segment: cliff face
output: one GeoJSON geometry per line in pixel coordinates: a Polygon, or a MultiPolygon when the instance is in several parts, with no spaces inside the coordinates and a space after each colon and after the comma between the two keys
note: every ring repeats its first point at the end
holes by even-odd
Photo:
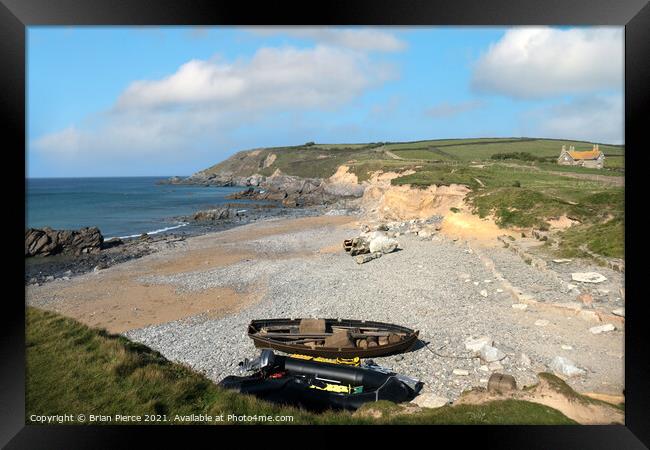
{"type": "Polygon", "coordinates": [[[243,198],[259,200],[274,200],[281,201],[284,206],[291,207],[299,207],[317,205],[331,205],[336,203],[346,207],[357,206],[358,201],[362,196],[366,187],[357,183],[341,183],[331,177],[327,179],[315,178],[303,178],[295,176],[285,175],[278,169],[274,174],[268,177],[248,177],[243,181],[247,182],[248,189],[232,196],[232,198],[243,198]]]}
{"type": "Polygon", "coordinates": [[[215,165],[200,171],[182,181],[176,180],[167,182],[176,183],[217,185],[229,185],[254,186],[259,185],[260,179],[270,177],[279,170],[281,174],[307,179],[326,179],[334,175],[341,166],[354,161],[373,161],[383,154],[380,150],[379,144],[342,144],[334,146],[324,145],[306,145],[300,146],[256,149],[238,152],[227,159],[215,165]]]}
{"type": "Polygon", "coordinates": [[[409,186],[392,186],[390,182],[393,178],[413,173],[412,169],[398,168],[394,172],[384,171],[390,162],[381,159],[385,156],[382,147],[373,145],[327,148],[316,146],[307,146],[276,149],[258,149],[240,152],[220,163],[184,179],[175,178],[167,181],[174,184],[191,184],[221,186],[240,186],[248,188],[229,197],[239,199],[278,201],[287,207],[301,207],[317,205],[360,209],[370,216],[382,219],[401,220],[428,217],[434,214],[444,214],[451,206],[460,207],[468,190],[463,186],[432,186],[427,189],[413,189],[409,186]],[[360,181],[358,174],[369,176],[366,180],[360,181]]]}
{"type": "Polygon", "coordinates": [[[198,172],[184,179],[174,177],[165,182],[171,184],[187,184],[213,186],[239,186],[252,188],[241,192],[233,197],[263,200],[278,200],[289,207],[332,204],[342,200],[359,199],[363,194],[365,186],[358,183],[356,175],[350,173],[344,163],[368,150],[368,146],[353,148],[344,147],[333,149],[327,149],[316,146],[303,146],[277,149],[258,149],[240,152],[218,164],[198,172]]]}

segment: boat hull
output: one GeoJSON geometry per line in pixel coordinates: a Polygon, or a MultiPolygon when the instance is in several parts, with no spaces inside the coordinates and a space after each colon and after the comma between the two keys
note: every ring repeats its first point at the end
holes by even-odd
{"type": "Polygon", "coordinates": [[[366,327],[373,327],[392,332],[405,333],[406,337],[398,342],[369,348],[344,348],[322,347],[311,348],[304,345],[287,343],[265,336],[259,332],[264,327],[285,325],[290,326],[299,326],[301,319],[264,319],[260,320],[253,320],[248,326],[248,335],[253,341],[256,348],[277,350],[289,354],[301,354],[311,356],[317,356],[329,358],[369,358],[402,353],[408,351],[414,346],[418,339],[419,332],[402,326],[380,322],[343,319],[325,319],[327,326],[366,327]]]}

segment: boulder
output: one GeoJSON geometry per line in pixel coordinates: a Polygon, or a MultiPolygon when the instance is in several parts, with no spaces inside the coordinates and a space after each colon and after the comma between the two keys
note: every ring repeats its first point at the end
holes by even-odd
{"type": "Polygon", "coordinates": [[[480,352],[481,348],[487,345],[491,346],[493,343],[492,338],[485,336],[477,338],[470,338],[466,339],[464,343],[466,349],[475,352],[480,352]]]}
{"type": "Polygon", "coordinates": [[[490,345],[484,345],[479,351],[480,356],[482,360],[489,363],[501,360],[506,357],[506,354],[500,350],[490,345]]]}
{"type": "Polygon", "coordinates": [[[450,403],[448,398],[431,393],[421,393],[411,402],[423,408],[438,408],[446,405],[450,403]]]}
{"type": "Polygon", "coordinates": [[[54,230],[50,228],[36,229],[30,228],[25,231],[25,257],[38,256],[46,256],[61,253],[81,254],[82,253],[94,253],[100,251],[104,240],[102,235],[97,227],[87,227],[77,230],[54,230]]]}
{"type": "Polygon", "coordinates": [[[192,219],[197,222],[211,222],[215,221],[228,219],[235,215],[234,211],[229,208],[218,208],[214,209],[206,210],[199,211],[193,215],[192,219]]]}
{"type": "Polygon", "coordinates": [[[617,308],[612,311],[612,314],[617,315],[615,316],[625,317],[625,308],[617,308]]]}
{"type": "Polygon", "coordinates": [[[571,275],[573,281],[577,281],[585,283],[599,283],[607,280],[607,278],[600,274],[595,272],[585,272],[583,273],[572,273],[571,275]]]}
{"type": "Polygon", "coordinates": [[[500,394],[516,390],[516,383],[515,379],[512,375],[499,373],[495,372],[496,373],[492,373],[489,379],[487,388],[488,392],[492,393],[496,393],[500,394]]]}
{"type": "Polygon", "coordinates": [[[361,254],[354,257],[355,262],[359,264],[363,264],[370,261],[381,257],[382,256],[382,252],[375,252],[371,253],[361,254]]]}
{"type": "Polygon", "coordinates": [[[462,376],[467,376],[469,375],[469,371],[464,369],[453,369],[453,375],[462,376]]]}
{"type": "Polygon", "coordinates": [[[370,240],[369,245],[369,251],[372,253],[377,252],[381,252],[385,254],[392,252],[396,250],[399,244],[396,239],[390,238],[384,235],[380,235],[375,237],[370,240]]]}
{"type": "Polygon", "coordinates": [[[586,371],[577,367],[572,361],[566,358],[559,356],[554,358],[549,366],[550,369],[557,374],[566,376],[567,377],[571,377],[580,375],[584,375],[586,371]]]}

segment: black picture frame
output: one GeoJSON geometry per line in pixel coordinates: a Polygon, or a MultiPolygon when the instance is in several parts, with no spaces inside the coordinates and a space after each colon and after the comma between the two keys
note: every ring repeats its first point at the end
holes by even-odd
{"type": "MultiPolygon", "coordinates": [[[[495,0],[487,1],[465,0],[445,1],[332,0],[318,4],[291,1],[258,3],[200,0],[115,1],[107,0],[0,0],[0,103],[5,141],[14,143],[12,162],[4,172],[16,178],[25,175],[25,159],[18,149],[25,151],[26,27],[37,25],[429,25],[625,25],[625,78],[626,274],[627,312],[625,336],[625,426],[505,427],[402,427],[353,429],[359,446],[367,444],[358,434],[381,436],[389,433],[405,439],[401,445],[458,445],[471,440],[484,447],[544,448],[643,448],[650,445],[650,393],[648,380],[650,361],[644,290],[643,180],[650,152],[645,135],[650,119],[648,85],[650,80],[650,6],[646,0],[582,0],[569,2],[561,0],[495,0]],[[444,444],[444,437],[453,439],[453,444],[444,444]]],[[[144,433],[149,444],[158,439],[168,443],[172,437],[179,437],[187,444],[198,443],[199,435],[206,435],[212,444],[220,444],[213,435],[238,434],[247,445],[258,445],[236,426],[224,428],[208,427],[133,427],[47,426],[25,425],[25,371],[24,306],[18,298],[24,286],[17,263],[11,265],[7,281],[17,295],[4,294],[6,325],[0,329],[2,371],[0,419],[0,443],[8,448],[97,448],[127,446],[144,433]]],[[[288,433],[294,439],[312,439],[319,434],[349,439],[352,431],[335,427],[290,429],[280,427],[273,430],[277,436],[288,433]]],[[[18,260],[20,244],[18,238],[10,238],[12,252],[18,260]]],[[[20,220],[15,220],[9,235],[19,234],[20,220]]],[[[17,211],[24,213],[24,202],[15,197],[17,211]]]]}

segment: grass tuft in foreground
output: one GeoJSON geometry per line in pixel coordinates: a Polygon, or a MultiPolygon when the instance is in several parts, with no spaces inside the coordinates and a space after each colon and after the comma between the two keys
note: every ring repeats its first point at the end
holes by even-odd
{"type": "Polygon", "coordinates": [[[401,407],[389,402],[380,402],[367,405],[356,413],[330,411],[322,414],[314,414],[297,408],[280,406],[243,395],[221,389],[208,379],[184,366],[170,362],[157,352],[120,336],[93,329],[57,314],[30,307],[26,309],[26,423],[32,423],[30,415],[89,414],[112,416],[116,414],[129,415],[166,414],[171,423],[193,423],[188,421],[174,422],[174,416],[205,415],[293,416],[293,422],[268,422],[264,423],[323,424],[567,424],[575,423],[557,410],[538,404],[514,400],[496,401],[478,405],[447,406],[437,409],[417,409],[407,414],[400,413],[401,407]]]}

